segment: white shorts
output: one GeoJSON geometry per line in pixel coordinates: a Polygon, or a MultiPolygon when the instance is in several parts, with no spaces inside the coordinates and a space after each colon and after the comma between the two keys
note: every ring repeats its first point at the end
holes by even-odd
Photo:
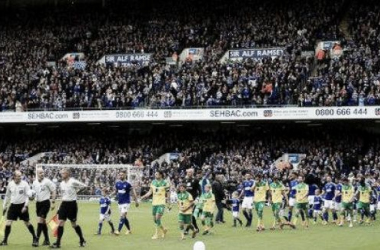
{"type": "Polygon", "coordinates": [[[233,218],[235,218],[239,217],[239,212],[235,211],[232,212],[233,218]]]}
{"type": "Polygon", "coordinates": [[[177,203],[177,193],[175,192],[171,192],[170,196],[170,200],[171,204],[177,203]]]}
{"type": "Polygon", "coordinates": [[[315,215],[323,214],[322,213],[322,211],[320,210],[313,210],[315,215]]]}
{"type": "Polygon", "coordinates": [[[334,209],[337,211],[341,211],[342,209],[342,203],[334,202],[334,209]]]}
{"type": "Polygon", "coordinates": [[[376,209],[376,205],[374,204],[370,204],[370,212],[374,212],[376,209]]]}
{"type": "Polygon", "coordinates": [[[328,209],[335,209],[335,205],[334,204],[335,202],[331,200],[324,200],[324,203],[323,208],[328,209]]]}
{"type": "Polygon", "coordinates": [[[128,212],[130,205],[131,204],[119,204],[118,206],[120,214],[123,214],[128,212]]]}
{"type": "Polygon", "coordinates": [[[314,205],[314,200],[315,196],[314,195],[310,195],[309,197],[308,195],[308,204],[310,205],[314,205]]]}
{"type": "Polygon", "coordinates": [[[110,221],[111,220],[110,215],[111,214],[100,214],[99,217],[100,222],[101,221],[105,220],[106,221],[110,221]]]}
{"type": "Polygon", "coordinates": [[[378,202],[377,205],[377,210],[380,210],[380,202],[378,202]]]}
{"type": "Polygon", "coordinates": [[[285,216],[285,210],[284,209],[280,209],[279,216],[281,217],[285,216]]]}
{"type": "Polygon", "coordinates": [[[296,203],[296,199],[294,198],[289,198],[289,206],[294,207],[296,203]]]}
{"type": "Polygon", "coordinates": [[[252,209],[253,199],[253,197],[244,197],[242,204],[242,208],[252,209]]]}

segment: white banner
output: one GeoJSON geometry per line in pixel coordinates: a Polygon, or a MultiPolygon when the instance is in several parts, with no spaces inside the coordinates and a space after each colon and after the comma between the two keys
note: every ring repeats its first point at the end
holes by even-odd
{"type": "Polygon", "coordinates": [[[179,57],[180,64],[182,64],[187,60],[194,61],[198,61],[202,59],[203,59],[204,52],[204,48],[185,48],[181,53],[179,57]]]}
{"type": "Polygon", "coordinates": [[[0,112],[0,123],[36,123],[69,122],[111,122],[154,121],[158,122],[169,121],[233,121],[278,120],[330,120],[369,119],[380,119],[380,107],[364,107],[337,107],[299,108],[295,107],[271,108],[239,108],[217,109],[165,109],[153,110],[149,109],[129,110],[119,110],[77,111],[52,111],[30,112],[0,112]]]}

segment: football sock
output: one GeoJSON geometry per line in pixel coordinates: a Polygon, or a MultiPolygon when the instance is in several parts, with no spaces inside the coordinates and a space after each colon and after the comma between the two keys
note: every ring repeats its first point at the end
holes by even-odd
{"type": "Polygon", "coordinates": [[[30,224],[28,227],[28,229],[30,233],[33,237],[33,238],[37,238],[36,237],[35,231],[33,225],[30,224]]]}
{"type": "Polygon", "coordinates": [[[10,234],[11,230],[11,226],[9,225],[8,227],[8,224],[5,228],[4,240],[2,241],[7,242],[8,240],[8,238],[10,234]]]}
{"type": "Polygon", "coordinates": [[[111,228],[111,231],[114,232],[115,231],[114,228],[114,224],[110,221],[108,222],[111,228]]]}
{"type": "Polygon", "coordinates": [[[62,237],[64,232],[64,228],[61,226],[59,226],[58,228],[58,232],[57,241],[56,243],[59,247],[61,243],[61,239],[62,237]]]}
{"type": "Polygon", "coordinates": [[[75,230],[81,241],[84,241],[83,234],[80,226],[78,224],[75,228],[75,230]]]}
{"type": "Polygon", "coordinates": [[[101,234],[101,232],[103,224],[102,222],[99,222],[98,227],[98,234],[101,234]]]}
{"type": "Polygon", "coordinates": [[[128,218],[125,218],[124,222],[128,230],[130,231],[130,226],[128,218]]]}
{"type": "Polygon", "coordinates": [[[121,218],[120,218],[119,222],[118,231],[120,232],[121,231],[123,226],[125,223],[125,218],[123,217],[121,218]]]}

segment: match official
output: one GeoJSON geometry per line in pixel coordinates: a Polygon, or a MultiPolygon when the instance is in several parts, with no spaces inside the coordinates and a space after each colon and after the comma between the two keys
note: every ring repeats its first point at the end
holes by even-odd
{"type": "Polygon", "coordinates": [[[0,244],[0,246],[8,246],[8,238],[11,232],[11,226],[13,222],[19,219],[23,220],[33,238],[32,246],[37,247],[38,245],[37,239],[33,225],[29,222],[30,220],[29,215],[28,208],[30,189],[29,184],[25,181],[21,180],[23,174],[19,171],[15,171],[13,176],[13,180],[8,184],[6,193],[3,205],[3,216],[7,210],[7,204],[10,199],[10,205],[8,210],[6,223],[3,241],[0,244]]]}
{"type": "Polygon", "coordinates": [[[32,188],[36,194],[36,211],[38,223],[37,226],[37,239],[39,243],[41,233],[45,234],[44,235],[44,239],[43,246],[49,246],[50,244],[48,230],[46,220],[50,207],[53,211],[55,207],[56,191],[56,185],[49,179],[44,177],[44,170],[41,168],[37,168],[36,175],[37,179],[33,183],[32,188]],[[50,200],[51,197],[51,202],[50,200]]]}
{"type": "Polygon", "coordinates": [[[86,243],[85,239],[84,239],[81,227],[76,223],[77,219],[78,210],[77,201],[77,191],[82,188],[87,187],[84,183],[82,183],[75,179],[70,177],[70,170],[65,168],[61,172],[62,180],[60,184],[60,188],[62,197],[62,202],[59,208],[58,213],[59,222],[58,231],[57,241],[49,247],[52,248],[60,248],[61,244],[61,240],[64,232],[64,226],[67,219],[71,221],[72,226],[79,237],[80,241],[80,247],[84,247],[86,243]]]}

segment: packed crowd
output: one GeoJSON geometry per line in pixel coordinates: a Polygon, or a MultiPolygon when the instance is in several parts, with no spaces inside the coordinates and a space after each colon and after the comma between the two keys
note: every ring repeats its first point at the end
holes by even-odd
{"type": "Polygon", "coordinates": [[[352,37],[345,45],[346,50],[340,58],[336,60],[327,61],[318,67],[318,76],[308,81],[306,93],[304,96],[304,106],[341,106],[354,105],[352,106],[376,105],[380,105],[380,62],[379,58],[380,54],[379,46],[380,36],[378,25],[380,16],[379,14],[380,8],[376,1],[365,1],[364,4],[355,1],[348,12],[349,17],[348,22],[349,32],[352,37]]]}
{"type": "MultiPolygon", "coordinates": [[[[286,177],[291,171],[291,167],[280,170],[276,162],[284,153],[297,153],[306,155],[297,168],[311,176],[321,179],[327,173],[336,176],[361,173],[371,175],[375,177],[379,175],[380,168],[379,141],[362,131],[355,131],[351,129],[346,133],[342,133],[342,128],[328,129],[316,129],[301,130],[286,128],[278,130],[267,129],[258,133],[247,131],[223,131],[205,132],[189,129],[185,134],[182,130],[174,131],[152,131],[152,133],[137,135],[109,135],[108,131],[98,132],[96,137],[83,131],[73,135],[70,131],[63,132],[59,134],[29,134],[25,137],[20,135],[6,138],[0,143],[0,163],[3,167],[0,174],[3,184],[7,181],[14,169],[19,169],[26,173],[26,178],[33,179],[35,168],[34,164],[23,161],[33,155],[43,152],[49,152],[37,162],[49,164],[69,163],[78,164],[130,164],[140,166],[143,172],[142,187],[150,182],[157,170],[164,171],[169,179],[176,185],[183,181],[187,169],[194,168],[196,172],[208,170],[214,175],[221,174],[225,176],[226,186],[232,191],[247,172],[254,174],[260,173],[269,177],[281,173],[286,177]],[[164,161],[159,164],[155,160],[164,154],[177,151],[181,156],[178,160],[169,162],[164,161]]],[[[88,170],[78,172],[77,178],[86,183],[91,183],[91,189],[85,192],[93,194],[101,188],[102,183],[113,182],[116,177],[115,170],[88,170]]],[[[52,174],[52,179],[59,179],[59,175],[52,174]]]]}
{"type": "Polygon", "coordinates": [[[14,110],[88,108],[168,107],[177,106],[282,105],[315,106],[350,105],[378,105],[379,72],[377,20],[379,16],[376,1],[354,2],[348,9],[349,26],[352,39],[347,41],[339,27],[347,8],[342,0],[333,3],[326,1],[293,1],[286,3],[279,1],[234,1],[227,4],[218,4],[216,10],[214,1],[191,0],[177,5],[170,1],[158,2],[150,6],[133,3],[126,5],[116,1],[105,9],[87,6],[85,10],[74,6],[53,10],[43,8],[20,13],[9,12],[1,15],[0,19],[4,26],[0,32],[0,93],[1,111],[14,110]],[[317,68],[317,77],[311,77],[314,66],[314,58],[303,58],[300,52],[314,50],[316,42],[322,40],[340,40],[346,52],[339,60],[328,60],[317,68]],[[280,47],[285,48],[285,54],[278,58],[267,58],[237,62],[218,62],[228,49],[255,48],[280,47]],[[117,53],[153,53],[153,58],[147,67],[133,64],[128,67],[105,66],[96,62],[103,56],[117,53]],[[187,60],[176,67],[166,65],[165,58],[178,56],[184,48],[199,47],[204,48],[204,58],[199,61],[187,60]],[[73,52],[85,53],[86,68],[82,69],[71,68],[61,56],[73,52]],[[182,13],[174,18],[172,13],[182,13]],[[55,61],[55,67],[47,63],[55,61]]]}

